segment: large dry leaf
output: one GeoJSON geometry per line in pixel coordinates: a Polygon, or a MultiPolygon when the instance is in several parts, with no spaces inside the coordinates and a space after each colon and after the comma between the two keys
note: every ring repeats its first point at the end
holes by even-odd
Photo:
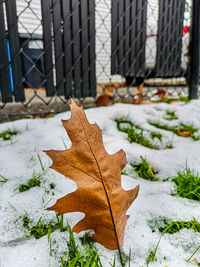
{"type": "Polygon", "coordinates": [[[72,99],[70,106],[71,112],[71,119],[62,121],[64,128],[65,128],[72,143],[72,147],[68,150],[61,151],[51,150],[46,152],[53,162],[52,168],[67,177],[75,181],[78,185],[78,189],[74,192],[67,195],[59,199],[53,206],[47,209],[56,211],[59,215],[70,212],[75,212],[79,211],[85,213],[85,217],[81,221],[77,223],[73,229],[77,233],[86,230],[93,229],[95,233],[91,239],[98,242],[110,249],[118,249],[122,246],[126,222],[129,217],[125,214],[127,210],[137,196],[139,188],[138,185],[135,189],[128,191],[123,190],[121,183],[121,172],[127,163],[125,154],[123,150],[111,155],[106,152],[102,140],[102,133],[98,125],[89,123],[82,108],[78,107],[72,99]]]}

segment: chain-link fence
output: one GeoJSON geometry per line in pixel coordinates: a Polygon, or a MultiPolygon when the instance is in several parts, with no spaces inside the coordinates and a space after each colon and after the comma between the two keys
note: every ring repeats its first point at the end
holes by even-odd
{"type": "Polygon", "coordinates": [[[0,0],[0,60],[1,66],[0,73],[0,104],[1,114],[18,114],[54,112],[65,110],[67,100],[71,97],[77,98],[83,103],[101,105],[121,100],[134,102],[137,97],[142,95],[143,99],[152,99],[162,95],[176,97],[180,95],[188,95],[187,81],[188,64],[190,60],[189,53],[189,42],[191,19],[191,0],[185,0],[104,0],[47,0],[43,1],[37,0],[0,0]]]}

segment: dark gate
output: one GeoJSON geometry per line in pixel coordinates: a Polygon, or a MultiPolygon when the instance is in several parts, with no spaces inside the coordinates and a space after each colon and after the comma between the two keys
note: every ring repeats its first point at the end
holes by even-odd
{"type": "Polygon", "coordinates": [[[15,102],[21,102],[25,101],[24,88],[38,88],[45,87],[47,96],[63,95],[67,98],[72,97],[81,98],[90,96],[94,97],[96,93],[95,56],[95,0],[67,0],[41,0],[43,36],[33,33],[21,34],[18,30],[18,24],[16,8],[16,0],[1,0],[0,4],[0,89],[2,92],[2,102],[13,102],[13,94],[15,102]],[[33,40],[36,41],[43,40],[43,48],[34,49],[29,47],[29,42],[33,40]]]}
{"type": "Polygon", "coordinates": [[[142,77],[146,78],[153,77],[179,77],[185,75],[181,69],[182,38],[185,0],[162,0],[158,1],[159,5],[157,43],[155,67],[149,70],[150,69],[145,68],[145,56],[147,24],[147,0],[112,0],[112,74],[119,74],[125,77],[130,76],[134,78],[142,77]]]}
{"type": "Polygon", "coordinates": [[[183,31],[183,25],[185,4],[185,0],[160,0],[159,13],[158,27],[157,40],[157,52],[156,56],[155,77],[178,77],[186,75],[181,68],[182,39],[183,31]]]}
{"type": "Polygon", "coordinates": [[[112,54],[111,73],[114,74],[119,74],[125,77],[128,76],[136,77],[140,76],[145,77],[145,51],[146,37],[147,15],[147,0],[139,0],[135,1],[129,0],[112,0],[112,49],[111,56],[112,54]]]}
{"type": "Polygon", "coordinates": [[[53,64],[51,40],[51,30],[53,27],[55,57],[56,77],[56,91],[58,95],[65,95],[66,98],[71,97],[76,97],[78,98],[96,95],[95,57],[95,1],[79,0],[61,0],[47,0],[45,1],[41,1],[43,22],[44,53],[45,73],[47,79],[46,83],[47,95],[50,96],[54,94],[53,82],[53,64]]]}

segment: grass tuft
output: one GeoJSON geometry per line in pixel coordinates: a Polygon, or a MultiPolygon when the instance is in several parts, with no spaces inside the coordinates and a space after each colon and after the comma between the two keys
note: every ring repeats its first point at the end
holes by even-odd
{"type": "Polygon", "coordinates": [[[30,225],[31,221],[29,217],[26,214],[23,218],[23,226],[28,230],[29,230],[30,235],[36,237],[34,238],[39,239],[44,236],[47,235],[49,236],[50,234],[58,229],[62,232],[66,230],[67,229],[63,227],[63,215],[61,215],[60,219],[57,215],[57,223],[53,222],[50,222],[47,224],[41,222],[42,217],[40,217],[36,225],[31,227],[30,225]]]}
{"type": "Polygon", "coordinates": [[[9,180],[8,179],[1,175],[0,176],[0,183],[5,183],[9,180]]]}
{"type": "Polygon", "coordinates": [[[198,131],[198,128],[196,128],[192,125],[194,124],[185,125],[187,124],[180,123],[180,125],[178,127],[180,130],[181,131],[191,132],[194,133],[198,131]]]}
{"type": "Polygon", "coordinates": [[[130,143],[136,142],[134,143],[136,143],[144,146],[150,148],[155,149],[159,149],[159,147],[152,144],[152,142],[144,136],[144,130],[140,127],[133,124],[132,122],[125,118],[119,118],[121,119],[116,119],[115,121],[117,124],[117,128],[119,131],[127,133],[128,137],[127,138],[130,143]]]}
{"type": "Polygon", "coordinates": [[[19,192],[23,192],[28,190],[33,187],[37,187],[36,186],[40,187],[41,181],[40,182],[41,175],[39,175],[34,172],[33,173],[31,179],[29,179],[27,184],[20,184],[18,188],[19,192]]]}
{"type": "Polygon", "coordinates": [[[195,231],[196,232],[200,232],[200,223],[195,220],[195,218],[192,219],[194,220],[188,221],[174,221],[168,218],[164,217],[159,217],[157,218],[152,220],[148,222],[149,225],[152,230],[152,232],[155,232],[157,230],[161,233],[163,234],[168,233],[168,234],[172,234],[176,233],[185,228],[186,229],[191,229],[195,231]]]}
{"type": "Polygon", "coordinates": [[[152,121],[148,121],[149,124],[157,128],[165,130],[171,131],[175,133],[177,133],[177,126],[170,126],[167,124],[162,124],[161,122],[157,121],[158,122],[154,121],[154,122],[152,121]]]}
{"type": "Polygon", "coordinates": [[[121,174],[121,175],[125,175],[128,176],[128,173],[126,171],[122,171],[121,174]]]}
{"type": "Polygon", "coordinates": [[[149,163],[141,156],[140,157],[142,161],[139,163],[130,163],[130,165],[134,168],[135,172],[139,175],[138,176],[150,181],[158,181],[159,179],[159,178],[155,176],[157,172],[153,167],[151,167],[149,163]]]}
{"type": "Polygon", "coordinates": [[[166,110],[166,116],[164,118],[167,120],[171,120],[169,121],[173,120],[177,120],[178,118],[175,113],[175,111],[167,110],[166,110]]]}
{"type": "Polygon", "coordinates": [[[170,141],[167,145],[166,143],[165,149],[172,149],[173,147],[172,143],[170,141]]]}
{"type": "Polygon", "coordinates": [[[191,168],[186,167],[186,169],[182,171],[179,171],[176,176],[172,177],[172,179],[171,179],[176,185],[177,186],[175,191],[171,193],[173,194],[171,195],[177,195],[183,198],[187,198],[189,199],[196,200],[200,201],[200,177],[198,173],[193,170],[189,169],[191,168]]]}
{"type": "MultiPolygon", "coordinates": [[[[69,231],[68,251],[65,255],[61,257],[61,267],[70,267],[74,266],[79,267],[103,267],[100,260],[99,256],[94,246],[94,242],[92,241],[87,233],[81,238],[80,238],[83,248],[79,248],[76,242],[71,228],[69,224],[67,224],[67,228],[63,226],[64,219],[63,221],[63,215],[59,216],[56,216],[57,222],[50,221],[49,223],[42,222],[42,217],[40,217],[36,225],[31,227],[31,219],[26,215],[22,218],[23,222],[23,226],[29,231],[30,236],[34,236],[36,239],[40,239],[42,237],[46,235],[50,244],[50,254],[52,257],[51,239],[50,235],[55,231],[60,229],[60,232],[69,231]]],[[[130,267],[130,252],[128,256],[124,254],[124,261],[129,263],[130,267]]],[[[115,267],[115,259],[111,267],[115,267]]]]}
{"type": "Polygon", "coordinates": [[[24,215],[23,220],[23,226],[26,228],[28,228],[30,222],[31,222],[30,218],[26,215],[24,215]]]}
{"type": "Polygon", "coordinates": [[[50,183],[50,188],[53,189],[55,188],[55,184],[54,183],[50,183]]]}
{"type": "MultiPolygon", "coordinates": [[[[122,250],[121,249],[121,254],[123,263],[123,267],[127,266],[127,263],[129,267],[132,259],[131,258],[131,249],[129,250],[129,254],[127,254],[122,250]]],[[[120,257],[118,257],[118,261],[120,262],[120,257]]]]}
{"type": "Polygon", "coordinates": [[[194,141],[196,141],[200,140],[200,136],[199,134],[195,134],[199,132],[199,129],[194,127],[193,124],[188,124],[188,125],[181,123],[175,126],[170,126],[167,124],[162,123],[158,121],[148,121],[149,124],[157,128],[165,130],[170,131],[180,136],[179,133],[182,132],[188,132],[192,134],[190,135],[194,141]]]}
{"type": "Polygon", "coordinates": [[[150,133],[151,138],[153,139],[157,138],[161,143],[162,141],[162,134],[159,132],[154,132],[154,131],[150,133]]]}
{"type": "Polygon", "coordinates": [[[188,96],[181,96],[177,97],[176,98],[174,97],[163,97],[161,101],[162,102],[166,103],[170,103],[176,101],[182,101],[186,103],[190,102],[189,101],[188,96]]]}
{"type": "Polygon", "coordinates": [[[0,132],[0,139],[1,137],[4,141],[11,140],[13,136],[18,134],[21,132],[15,129],[13,129],[13,130],[9,128],[9,129],[6,130],[2,132],[0,132]]]}
{"type": "Polygon", "coordinates": [[[103,267],[100,261],[99,255],[98,255],[96,250],[94,247],[93,243],[89,238],[87,234],[81,239],[84,250],[80,250],[77,245],[73,234],[70,226],[69,223],[67,227],[68,229],[69,234],[68,251],[68,255],[67,260],[65,256],[61,257],[61,267],[69,267],[73,266],[80,267],[84,266],[87,267],[103,267]]]}
{"type": "Polygon", "coordinates": [[[156,257],[157,250],[161,239],[162,235],[161,235],[157,244],[154,250],[155,251],[150,251],[150,253],[146,260],[147,267],[149,266],[149,263],[157,260],[156,257]]]}

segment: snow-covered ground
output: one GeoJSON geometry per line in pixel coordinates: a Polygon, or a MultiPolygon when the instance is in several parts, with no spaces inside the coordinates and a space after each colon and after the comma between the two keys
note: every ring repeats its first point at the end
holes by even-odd
{"type": "MultiPolygon", "coordinates": [[[[126,153],[128,162],[140,161],[140,156],[144,157],[158,170],[161,181],[155,182],[148,181],[138,177],[135,173],[127,168],[128,176],[122,175],[122,186],[126,189],[130,189],[139,184],[140,188],[139,195],[127,212],[131,215],[126,226],[123,249],[128,254],[131,247],[132,257],[131,266],[136,267],[146,266],[146,259],[151,251],[155,248],[160,236],[158,232],[153,233],[148,225],[148,221],[159,216],[165,216],[174,220],[190,220],[194,217],[200,222],[200,203],[198,202],[169,195],[174,186],[173,182],[161,182],[164,178],[175,175],[178,170],[184,169],[186,165],[192,169],[200,172],[200,141],[195,141],[190,138],[179,137],[170,132],[158,129],[148,124],[148,120],[161,121],[173,125],[174,121],[167,121],[163,119],[166,110],[175,110],[180,122],[188,123],[200,128],[200,101],[193,101],[187,104],[183,103],[142,105],[116,104],[112,106],[87,109],[86,113],[90,123],[96,122],[103,131],[103,139],[106,150],[110,153],[114,153],[122,148],[126,153]],[[129,144],[126,134],[118,131],[114,119],[122,117],[127,117],[131,120],[145,129],[160,131],[173,145],[173,149],[156,150],[147,148],[135,143],[129,144]]],[[[9,180],[5,183],[0,183],[0,267],[53,267],[60,266],[60,258],[67,249],[68,233],[56,231],[51,234],[52,242],[52,256],[50,256],[47,236],[37,239],[29,236],[27,231],[23,226],[22,217],[28,214],[34,226],[40,217],[47,221],[55,217],[55,213],[44,209],[52,205],[58,198],[76,190],[76,183],[49,168],[51,161],[43,151],[51,149],[64,150],[64,142],[68,148],[72,145],[61,123],[61,119],[67,119],[71,116],[69,111],[48,119],[22,120],[0,124],[0,132],[10,128],[20,130],[19,134],[13,137],[12,141],[3,141],[0,137],[0,174],[9,180]],[[35,187],[20,193],[15,189],[21,184],[25,184],[34,171],[42,174],[41,187],[35,187]],[[38,159],[38,153],[46,170],[43,173],[38,159]],[[50,190],[49,183],[55,183],[55,189],[50,190]]],[[[165,234],[162,238],[156,255],[157,260],[149,266],[166,266],[171,267],[198,266],[194,261],[186,262],[200,243],[200,234],[184,229],[173,235],[165,234]]],[[[112,261],[117,252],[108,250],[95,242],[96,249],[101,256],[102,266],[109,266],[112,261]]],[[[80,213],[64,214],[64,220],[69,222],[72,226],[85,215],[80,213]]],[[[200,251],[194,255],[199,260],[200,251]]],[[[74,236],[78,239],[83,233],[74,236]]]]}

